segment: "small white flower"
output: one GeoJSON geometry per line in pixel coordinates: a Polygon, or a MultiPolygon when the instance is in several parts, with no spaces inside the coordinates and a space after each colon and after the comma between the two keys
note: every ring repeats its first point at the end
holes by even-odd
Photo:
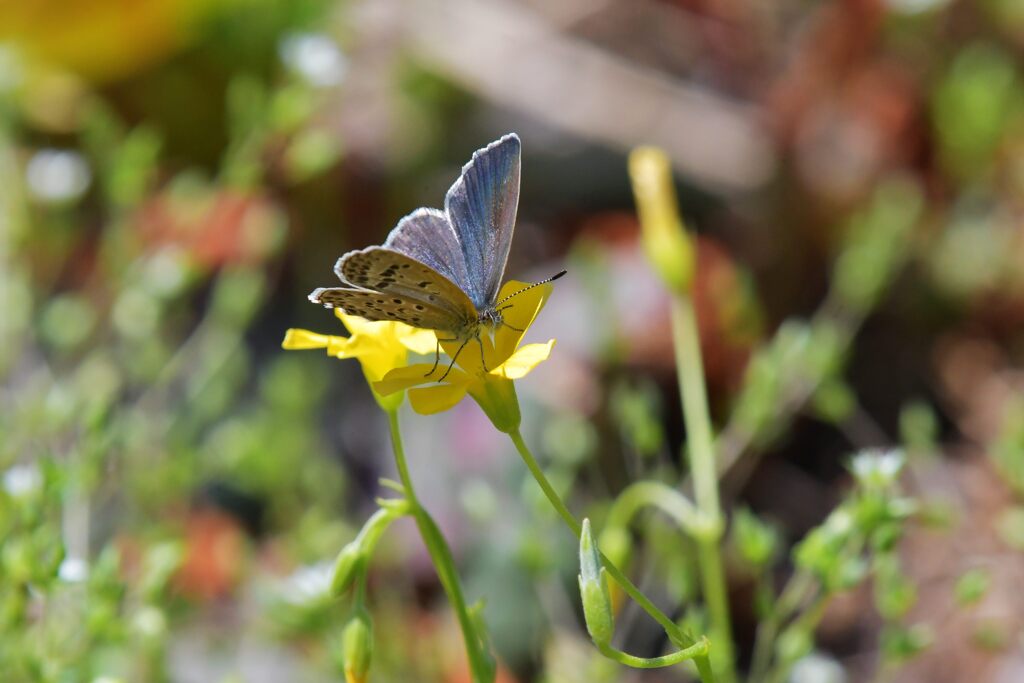
{"type": "Polygon", "coordinates": [[[19,464],[11,467],[3,473],[3,487],[6,492],[13,497],[19,497],[33,493],[39,490],[42,485],[42,475],[38,467],[34,464],[19,464]]]}
{"type": "Polygon", "coordinates": [[[332,87],[341,83],[347,71],[348,65],[345,57],[335,42],[325,35],[312,33],[300,33],[286,36],[279,45],[279,52],[282,62],[300,75],[311,85],[322,88],[332,87]]]}
{"type": "Polygon", "coordinates": [[[89,569],[88,563],[84,559],[76,557],[67,557],[62,562],[58,570],[58,577],[63,581],[69,583],[79,583],[83,581],[88,577],[89,569]]]}
{"type": "Polygon", "coordinates": [[[789,683],[845,683],[847,679],[845,671],[835,660],[818,653],[812,653],[797,661],[794,665],[789,678],[789,683]]]}
{"type": "Polygon", "coordinates": [[[317,564],[300,567],[282,581],[279,587],[280,597],[289,603],[298,605],[328,597],[333,573],[333,562],[322,562],[317,564]]]}
{"type": "Polygon", "coordinates": [[[851,471],[860,484],[869,488],[883,488],[889,486],[895,482],[905,463],[905,457],[902,451],[894,449],[889,451],[877,450],[871,450],[865,451],[855,456],[851,463],[851,471]]]}
{"type": "Polygon", "coordinates": [[[47,202],[61,203],[77,199],[85,192],[91,180],[91,172],[83,157],[76,152],[57,149],[41,149],[30,158],[26,170],[26,183],[29,190],[37,199],[47,202]]]}

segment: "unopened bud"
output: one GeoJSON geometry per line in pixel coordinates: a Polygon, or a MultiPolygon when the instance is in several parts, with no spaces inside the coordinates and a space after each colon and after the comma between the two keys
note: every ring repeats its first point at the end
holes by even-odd
{"type": "Polygon", "coordinates": [[[373,643],[371,621],[365,610],[359,609],[346,626],[342,637],[346,683],[363,683],[367,681],[372,657],[373,643]]]}
{"type": "Polygon", "coordinates": [[[662,150],[654,147],[641,147],[634,150],[629,156],[629,170],[642,231],[642,244],[648,259],[656,272],[670,290],[678,294],[689,294],[695,269],[695,257],[693,243],[684,226],[679,213],[676,197],[672,182],[671,165],[668,157],[662,150]]]}
{"type": "Polygon", "coordinates": [[[595,644],[602,645],[610,643],[614,632],[614,620],[611,608],[611,603],[605,576],[605,570],[601,564],[601,558],[591,532],[589,520],[584,518],[580,539],[580,569],[579,582],[584,615],[588,631],[595,644]]]}
{"type": "Polygon", "coordinates": [[[331,596],[338,597],[343,594],[352,584],[356,576],[363,557],[363,551],[358,538],[343,547],[335,560],[330,587],[331,596]]]}

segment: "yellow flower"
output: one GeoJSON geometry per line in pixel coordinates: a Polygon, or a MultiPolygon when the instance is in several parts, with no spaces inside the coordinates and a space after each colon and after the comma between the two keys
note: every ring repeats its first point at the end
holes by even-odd
{"type": "Polygon", "coordinates": [[[200,34],[201,22],[209,16],[221,0],[40,0],[0,2],[0,41],[11,41],[36,62],[63,67],[95,82],[105,82],[129,76],[165,59],[200,34]]]}
{"type": "MultiPolygon", "coordinates": [[[[552,290],[552,285],[544,284],[533,288],[509,300],[511,307],[503,311],[504,323],[492,335],[481,335],[480,344],[471,339],[460,351],[458,342],[441,342],[449,358],[457,357],[457,366],[448,370],[449,361],[442,359],[435,368],[433,362],[395,368],[374,385],[376,392],[386,396],[409,388],[410,404],[420,414],[432,414],[452,408],[468,394],[477,402],[499,430],[509,432],[519,427],[520,415],[513,380],[523,377],[548,357],[555,343],[554,338],[543,344],[530,344],[519,347],[521,339],[542,308],[552,290]],[[486,370],[481,355],[486,361],[486,370]]],[[[508,281],[497,296],[499,300],[527,287],[528,283],[508,281]]]]}
{"type": "Polygon", "coordinates": [[[652,264],[656,273],[674,293],[684,295],[689,293],[695,271],[695,255],[693,243],[682,222],[673,185],[670,160],[663,150],[652,147],[640,147],[633,150],[629,157],[629,170],[641,224],[642,244],[648,259],[652,264]]]}
{"type": "MultiPolygon", "coordinates": [[[[390,371],[406,364],[409,350],[419,354],[433,353],[436,348],[436,337],[432,331],[414,328],[399,322],[377,322],[345,314],[336,308],[335,313],[351,334],[347,337],[320,334],[302,329],[288,329],[282,347],[287,350],[299,350],[325,348],[328,355],[338,358],[354,358],[358,360],[371,388],[390,371]]],[[[386,396],[374,389],[374,396],[383,409],[390,410],[396,409],[404,397],[400,393],[386,396]]]]}

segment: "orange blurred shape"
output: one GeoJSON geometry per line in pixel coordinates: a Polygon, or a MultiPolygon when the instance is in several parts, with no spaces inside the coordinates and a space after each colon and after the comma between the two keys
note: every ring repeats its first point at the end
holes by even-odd
{"type": "Polygon", "coordinates": [[[232,189],[202,195],[198,197],[178,198],[165,193],[156,196],[143,205],[136,217],[140,238],[149,247],[178,246],[188,253],[196,264],[207,269],[234,263],[256,263],[266,256],[276,243],[281,220],[276,208],[264,197],[232,189]]]}
{"type": "Polygon", "coordinates": [[[174,578],[174,587],[187,597],[203,601],[211,600],[229,595],[239,580],[243,568],[244,532],[233,518],[221,512],[207,508],[194,511],[187,518],[185,532],[185,554],[182,564],[174,578]]]}
{"type": "Polygon", "coordinates": [[[10,41],[17,45],[31,61],[47,66],[62,68],[94,82],[108,82],[131,75],[162,60],[186,44],[195,33],[195,27],[204,11],[219,0],[0,0],[0,41],[10,41]]]}
{"type": "MultiPolygon", "coordinates": [[[[448,674],[444,679],[445,683],[474,683],[467,664],[463,663],[457,670],[448,674]]],[[[494,683],[517,683],[517,679],[506,669],[498,664],[494,683]]]]}
{"type": "Polygon", "coordinates": [[[802,117],[818,102],[844,85],[848,77],[873,60],[874,50],[884,17],[884,4],[879,0],[851,0],[838,3],[824,3],[811,14],[793,49],[794,56],[768,94],[768,107],[778,133],[784,141],[792,141],[802,117]]]}
{"type": "MultiPolygon", "coordinates": [[[[428,662],[440,662],[441,680],[445,683],[474,683],[467,659],[462,638],[457,625],[452,620],[439,618],[435,613],[421,613],[409,615],[408,621],[411,625],[410,642],[416,646],[415,658],[428,662]]],[[[494,683],[517,683],[517,679],[498,661],[494,683]]]]}

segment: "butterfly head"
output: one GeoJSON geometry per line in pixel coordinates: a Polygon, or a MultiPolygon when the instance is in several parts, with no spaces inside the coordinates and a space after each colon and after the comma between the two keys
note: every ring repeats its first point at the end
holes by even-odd
{"type": "Polygon", "coordinates": [[[478,325],[496,329],[501,326],[504,322],[502,311],[496,307],[488,307],[478,313],[477,322],[478,325]]]}
{"type": "Polygon", "coordinates": [[[515,297],[537,287],[548,283],[558,279],[567,273],[563,270],[553,276],[527,286],[509,295],[498,301],[493,305],[486,308],[478,313],[477,320],[477,325],[490,327],[494,331],[504,324],[517,331],[524,331],[509,325],[504,320],[503,311],[512,308],[513,304],[508,302],[515,297]]]}

